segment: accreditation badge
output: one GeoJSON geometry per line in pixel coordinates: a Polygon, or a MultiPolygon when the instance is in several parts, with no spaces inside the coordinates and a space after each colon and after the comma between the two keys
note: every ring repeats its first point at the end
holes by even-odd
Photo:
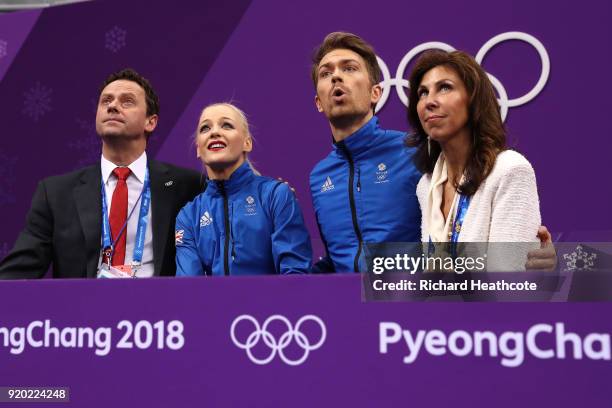
{"type": "Polygon", "coordinates": [[[122,265],[108,266],[108,264],[103,264],[99,270],[97,276],[99,278],[133,278],[135,271],[133,270],[131,265],[122,265]]]}

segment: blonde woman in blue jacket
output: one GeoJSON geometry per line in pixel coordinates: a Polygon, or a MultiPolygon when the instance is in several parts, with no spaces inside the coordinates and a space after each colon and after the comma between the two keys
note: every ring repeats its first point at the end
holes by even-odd
{"type": "Polygon", "coordinates": [[[307,273],[311,265],[312,253],[309,235],[305,227],[301,211],[293,193],[287,185],[271,178],[262,176],[255,172],[247,158],[253,144],[246,117],[242,111],[232,104],[218,103],[206,107],[202,112],[198,125],[196,139],[197,156],[203,162],[208,180],[207,189],[181,210],[176,220],[177,276],[218,275],[249,275],[307,273]]]}

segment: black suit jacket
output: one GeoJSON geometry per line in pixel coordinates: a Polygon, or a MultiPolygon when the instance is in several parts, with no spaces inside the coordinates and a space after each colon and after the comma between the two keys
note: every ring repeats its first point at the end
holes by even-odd
{"type": "MultiPolygon", "coordinates": [[[[0,264],[0,278],[42,278],[53,263],[53,278],[96,278],[101,246],[101,174],[100,163],[68,174],[46,178],[40,182],[33,197],[31,207],[26,219],[26,227],[20,234],[12,250],[0,264]]],[[[154,276],[174,276],[176,271],[175,258],[175,219],[180,209],[203,190],[202,177],[197,172],[149,159],[148,163],[151,187],[152,212],[151,216],[153,240],[154,276]]]]}

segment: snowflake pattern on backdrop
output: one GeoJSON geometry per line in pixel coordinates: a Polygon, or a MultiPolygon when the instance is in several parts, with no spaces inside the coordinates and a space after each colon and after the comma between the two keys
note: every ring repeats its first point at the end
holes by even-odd
{"type": "Polygon", "coordinates": [[[13,189],[15,182],[14,171],[17,161],[17,157],[10,157],[0,151],[0,206],[13,203],[15,202],[15,198],[13,189]]]}
{"type": "Polygon", "coordinates": [[[126,46],[126,39],[127,31],[116,26],[105,33],[105,48],[114,53],[116,53],[120,50],[126,46]]]}
{"type": "Polygon", "coordinates": [[[584,251],[582,245],[578,245],[575,251],[571,253],[562,255],[566,262],[566,267],[562,270],[566,271],[587,270],[593,270],[595,261],[597,258],[597,254],[584,251]]]}
{"type": "Polygon", "coordinates": [[[68,143],[68,147],[74,152],[74,168],[80,168],[98,162],[101,154],[101,141],[95,130],[95,122],[91,120],[76,119],[79,131],[74,140],[68,143]]]}
{"type": "Polygon", "coordinates": [[[4,40],[0,40],[0,60],[8,55],[8,42],[4,40]]]}
{"type": "Polygon", "coordinates": [[[24,101],[22,113],[36,122],[45,115],[52,110],[51,102],[52,102],[51,96],[53,92],[51,88],[44,86],[39,82],[35,82],[37,83],[24,93],[24,101]]]}

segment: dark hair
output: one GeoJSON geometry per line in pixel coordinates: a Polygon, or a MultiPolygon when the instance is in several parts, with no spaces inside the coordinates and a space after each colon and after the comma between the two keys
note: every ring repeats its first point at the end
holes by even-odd
{"type": "Polygon", "coordinates": [[[325,55],[334,50],[339,49],[347,49],[356,53],[364,59],[366,66],[372,85],[378,84],[382,79],[382,74],[373,47],[358,36],[347,32],[332,32],[326,36],[321,45],[317,48],[313,54],[312,60],[311,75],[316,90],[318,79],[318,66],[325,55]]]}
{"type": "MultiPolygon", "coordinates": [[[[463,82],[467,91],[469,98],[467,126],[470,132],[470,150],[464,171],[465,181],[459,186],[455,185],[459,193],[470,196],[474,194],[493,169],[497,155],[506,148],[506,133],[501,119],[500,110],[492,85],[485,72],[475,60],[467,53],[460,51],[449,52],[438,50],[430,50],[423,53],[414,66],[409,79],[410,84],[408,114],[408,121],[414,133],[406,138],[406,146],[418,147],[414,157],[415,166],[423,173],[432,173],[441,150],[440,144],[432,140],[428,149],[428,137],[421,124],[417,111],[417,104],[419,100],[418,89],[425,74],[430,70],[438,66],[444,66],[454,70],[463,82]]],[[[459,181],[453,180],[455,184],[459,181]]]]}
{"type": "Polygon", "coordinates": [[[134,70],[130,68],[126,68],[112,74],[107,77],[100,89],[100,94],[106,86],[115,81],[120,80],[126,80],[135,82],[144,89],[147,108],[146,115],[150,116],[159,114],[159,99],[149,81],[134,70]]]}

